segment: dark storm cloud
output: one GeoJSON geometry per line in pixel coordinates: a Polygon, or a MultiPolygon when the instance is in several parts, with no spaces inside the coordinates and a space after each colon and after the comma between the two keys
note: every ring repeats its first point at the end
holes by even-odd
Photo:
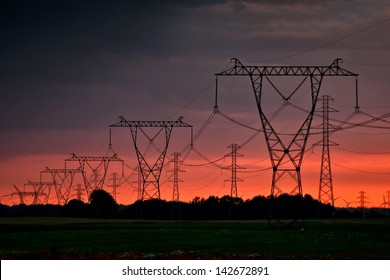
{"type": "MultiPolygon", "coordinates": [[[[0,47],[0,90],[3,101],[0,105],[0,128],[4,130],[79,128],[99,126],[103,123],[110,123],[112,117],[129,112],[134,115],[148,111],[158,114],[170,115],[198,94],[209,82],[203,77],[210,77],[229,61],[230,57],[235,56],[248,60],[262,59],[307,50],[351,31],[368,17],[378,18],[384,2],[346,1],[341,0],[327,1],[270,1],[231,0],[199,1],[194,0],[182,1],[177,0],[157,1],[53,1],[49,0],[31,1],[16,1],[3,2],[0,11],[0,32],[2,40],[0,47]]],[[[352,45],[344,44],[337,47],[347,49],[352,45]]]]}

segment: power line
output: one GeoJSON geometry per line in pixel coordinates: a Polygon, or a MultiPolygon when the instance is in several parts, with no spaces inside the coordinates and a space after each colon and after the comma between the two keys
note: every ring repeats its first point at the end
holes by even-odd
{"type": "Polygon", "coordinates": [[[336,39],[329,41],[325,43],[309,49],[298,52],[283,56],[269,59],[253,61],[256,62],[270,62],[285,59],[294,57],[309,53],[323,48],[334,44],[356,35],[383,24],[390,21],[390,18],[387,18],[383,20],[367,26],[363,28],[357,30],[353,32],[347,34],[336,39]]]}

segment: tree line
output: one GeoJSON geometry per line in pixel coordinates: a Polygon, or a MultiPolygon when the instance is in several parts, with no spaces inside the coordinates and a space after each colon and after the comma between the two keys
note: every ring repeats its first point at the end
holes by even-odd
{"type": "Polygon", "coordinates": [[[118,205],[111,195],[103,190],[96,190],[91,193],[88,203],[74,199],[63,205],[18,205],[12,206],[0,205],[0,216],[40,216],[63,217],[90,218],[119,219],[187,220],[242,220],[287,219],[316,219],[320,218],[327,219],[341,217],[345,218],[362,217],[362,211],[365,210],[364,217],[381,217],[390,216],[389,211],[378,211],[363,209],[337,209],[328,204],[324,204],[314,199],[310,195],[300,196],[292,196],[285,194],[275,197],[256,196],[250,199],[244,200],[240,198],[210,196],[206,198],[196,197],[189,202],[175,202],[156,199],[136,202],[130,205],[118,205]]]}

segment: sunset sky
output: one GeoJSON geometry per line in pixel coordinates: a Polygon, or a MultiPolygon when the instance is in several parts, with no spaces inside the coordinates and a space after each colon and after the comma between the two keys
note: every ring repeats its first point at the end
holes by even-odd
{"type": "MultiPolygon", "coordinates": [[[[82,156],[103,156],[108,153],[109,125],[116,123],[120,115],[131,121],[152,120],[175,120],[182,116],[184,121],[192,125],[197,133],[213,111],[216,84],[214,75],[231,67],[230,58],[235,57],[248,65],[329,65],[337,58],[343,58],[341,67],[358,74],[360,111],[349,122],[359,123],[390,112],[390,5],[387,0],[295,0],[240,0],[92,1],[16,0],[1,4],[0,15],[0,94],[0,195],[7,195],[15,191],[13,184],[22,189],[26,182],[40,180],[40,172],[46,168],[61,168],[72,153],[82,156]]],[[[390,117],[369,124],[377,127],[357,127],[339,131],[331,135],[331,140],[339,145],[331,147],[332,171],[336,206],[357,206],[359,192],[365,190],[369,207],[381,205],[390,188],[390,117]]],[[[210,123],[194,143],[194,149],[185,151],[180,176],[180,198],[185,202],[195,197],[222,196],[230,193],[230,170],[229,144],[241,145],[254,135],[253,131],[216,114],[210,123]]],[[[269,195],[271,186],[270,160],[262,132],[241,149],[237,162],[242,168],[238,174],[238,195],[244,199],[259,195],[269,195]]],[[[254,128],[261,126],[250,82],[247,77],[220,77],[218,81],[219,110],[235,120],[254,128]]],[[[137,163],[129,128],[115,128],[112,132],[113,149],[126,163],[125,182],[122,177],[117,202],[130,205],[136,198],[136,175],[130,176],[137,163]]],[[[329,95],[335,100],[329,105],[338,112],[330,112],[331,124],[337,126],[355,111],[355,79],[350,77],[325,78],[320,95],[329,95]]],[[[322,121],[319,113],[314,118],[312,131],[302,167],[303,193],[318,197],[321,156],[321,146],[311,146],[322,139],[319,127],[322,121]]],[[[172,154],[181,150],[190,140],[190,128],[178,128],[173,131],[161,180],[162,199],[171,200],[172,196],[172,163],[168,164],[172,154]]],[[[277,130],[286,133],[294,133],[306,114],[289,105],[273,122],[277,130]]],[[[267,113],[273,114],[283,102],[274,89],[266,88],[267,113]]],[[[291,101],[295,105],[306,108],[311,88],[307,82],[291,101]]],[[[149,140],[139,135],[140,149],[153,157],[158,153],[162,143],[160,138],[148,149],[149,140]]],[[[281,90],[292,92],[301,80],[274,79],[281,90]]],[[[120,170],[119,164],[113,162],[106,179],[106,185],[112,184],[112,172],[120,170]]],[[[12,205],[19,200],[4,196],[0,202],[12,205]]],[[[81,183],[80,177],[73,184],[81,183]]]]}

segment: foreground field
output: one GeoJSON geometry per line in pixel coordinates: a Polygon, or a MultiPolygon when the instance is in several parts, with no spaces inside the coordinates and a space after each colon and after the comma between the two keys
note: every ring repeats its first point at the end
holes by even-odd
{"type": "Polygon", "coordinates": [[[266,221],[210,222],[107,220],[27,217],[25,218],[0,218],[0,258],[5,259],[192,259],[390,259],[390,220],[378,219],[366,220],[308,221],[304,230],[299,227],[269,230],[266,221]]]}

